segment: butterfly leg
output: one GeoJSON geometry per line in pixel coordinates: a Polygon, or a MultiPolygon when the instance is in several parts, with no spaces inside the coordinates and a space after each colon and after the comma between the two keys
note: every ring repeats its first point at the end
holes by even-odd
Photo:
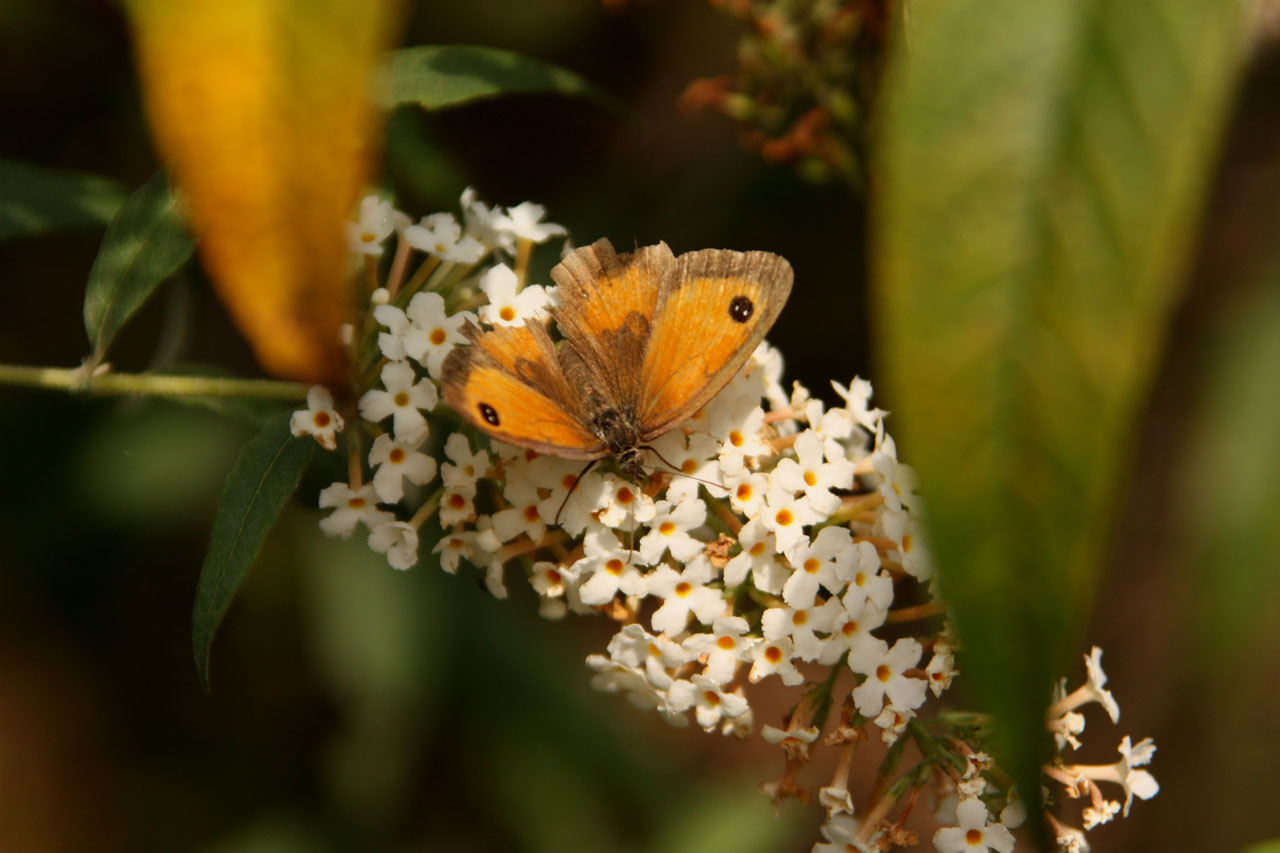
{"type": "Polygon", "coordinates": [[[576,489],[584,476],[596,465],[599,460],[590,460],[576,477],[574,482],[567,492],[558,509],[553,524],[558,527],[560,523],[561,516],[565,508],[570,497],[576,489]]]}

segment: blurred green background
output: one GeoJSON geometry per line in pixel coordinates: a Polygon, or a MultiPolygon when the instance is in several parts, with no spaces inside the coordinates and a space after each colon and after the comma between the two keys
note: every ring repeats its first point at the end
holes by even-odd
{"type": "MultiPolygon", "coordinates": [[[[330,481],[316,471],[274,534],[214,644],[212,697],[200,692],[188,647],[191,599],[221,481],[250,430],[227,418],[162,402],[88,399],[0,390],[0,434],[10,468],[0,533],[0,850],[805,850],[814,842],[819,810],[789,803],[778,820],[756,786],[782,769],[776,748],[672,729],[616,697],[591,692],[582,658],[603,648],[611,631],[601,620],[540,621],[530,592],[514,582],[512,600],[493,601],[469,571],[450,578],[428,564],[397,574],[363,546],[319,537],[314,494],[330,481]]],[[[1274,547],[1207,553],[1258,561],[1228,598],[1182,538],[1188,471],[1207,509],[1230,505],[1233,467],[1259,461],[1206,454],[1199,436],[1233,434],[1212,420],[1215,393],[1259,398],[1258,424],[1269,424],[1280,390],[1266,318],[1280,312],[1272,255],[1280,194],[1280,62],[1264,45],[1242,97],[1190,284],[1157,385],[1090,641],[1099,643],[1124,715],[1115,734],[1092,714],[1086,759],[1110,761],[1122,733],[1156,737],[1160,796],[1090,836],[1097,851],[1223,849],[1280,833],[1269,796],[1280,743],[1280,643],[1265,604],[1276,601],[1274,547]],[[1230,362],[1251,331],[1261,349],[1230,362]]],[[[789,376],[830,397],[827,380],[876,375],[864,302],[866,207],[842,185],[811,185],[749,152],[723,118],[681,113],[676,102],[689,81],[732,71],[738,29],[704,3],[644,2],[609,10],[594,0],[415,5],[406,43],[477,43],[516,50],[568,67],[617,96],[639,121],[582,101],[528,95],[431,115],[400,111],[388,123],[386,178],[411,214],[451,209],[468,183],[489,203],[542,202],[579,244],[607,235],[620,247],[666,240],[677,252],[706,247],[774,250],[793,262],[798,283],[771,339],[785,351],[789,376]]],[[[0,157],[110,176],[134,188],[157,168],[143,125],[123,19],[109,2],[0,2],[0,157]]],[[[80,310],[85,278],[102,234],[88,232],[0,243],[0,362],[73,366],[87,353],[80,310]]],[[[253,361],[204,281],[193,273],[170,285],[123,334],[113,360],[122,369],[204,360],[255,376],[253,361]]],[[[783,699],[762,699],[757,724],[777,721],[783,699]]],[[[874,767],[867,765],[854,790],[865,797],[874,767]]],[[[825,769],[813,768],[802,781],[821,786],[825,769]]]]}

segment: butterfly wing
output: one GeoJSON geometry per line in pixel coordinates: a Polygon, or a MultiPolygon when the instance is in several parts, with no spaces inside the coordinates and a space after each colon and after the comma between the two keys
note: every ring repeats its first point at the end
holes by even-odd
{"type": "Polygon", "coordinates": [[[776,254],[756,251],[743,253],[725,250],[704,250],[682,254],[677,260],[676,275],[660,290],[642,366],[638,373],[642,384],[637,412],[643,440],[651,440],[687,420],[729,382],[773,325],[789,296],[794,274],[788,262],[776,254]]]}
{"type": "Polygon", "coordinates": [[[606,454],[603,444],[582,421],[578,396],[573,393],[557,358],[556,347],[543,324],[535,321],[519,327],[499,326],[485,333],[469,322],[462,330],[473,345],[453,349],[444,361],[442,381],[445,401],[476,428],[509,444],[568,459],[596,459],[606,454]]]}
{"type": "Polygon", "coordinates": [[[580,360],[580,370],[568,371],[576,393],[593,393],[597,398],[584,403],[588,411],[598,411],[600,407],[610,407],[623,412],[634,412],[642,396],[642,378],[639,370],[650,335],[651,326],[662,289],[675,281],[676,259],[664,242],[640,249],[633,253],[618,255],[606,238],[568,254],[551,272],[561,301],[555,312],[555,321],[580,360]]]}

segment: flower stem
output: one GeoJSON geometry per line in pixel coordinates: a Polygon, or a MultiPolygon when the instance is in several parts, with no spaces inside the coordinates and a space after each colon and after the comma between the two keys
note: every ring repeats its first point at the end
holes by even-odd
{"type": "Polygon", "coordinates": [[[305,400],[308,388],[305,383],[274,380],[152,374],[102,373],[98,375],[88,375],[80,369],[0,364],[0,385],[22,386],[99,395],[121,395],[243,397],[297,401],[305,400]]]}

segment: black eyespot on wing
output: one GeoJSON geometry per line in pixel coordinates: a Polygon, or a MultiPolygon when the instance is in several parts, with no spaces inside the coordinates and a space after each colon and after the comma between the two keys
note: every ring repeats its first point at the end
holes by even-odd
{"type": "Polygon", "coordinates": [[[735,321],[741,323],[745,323],[750,319],[754,312],[754,305],[751,299],[745,296],[740,295],[733,298],[729,305],[728,311],[731,318],[735,321]]]}
{"type": "Polygon", "coordinates": [[[482,402],[477,405],[482,418],[490,425],[496,427],[500,425],[500,419],[495,409],[487,403],[482,402]]]}

